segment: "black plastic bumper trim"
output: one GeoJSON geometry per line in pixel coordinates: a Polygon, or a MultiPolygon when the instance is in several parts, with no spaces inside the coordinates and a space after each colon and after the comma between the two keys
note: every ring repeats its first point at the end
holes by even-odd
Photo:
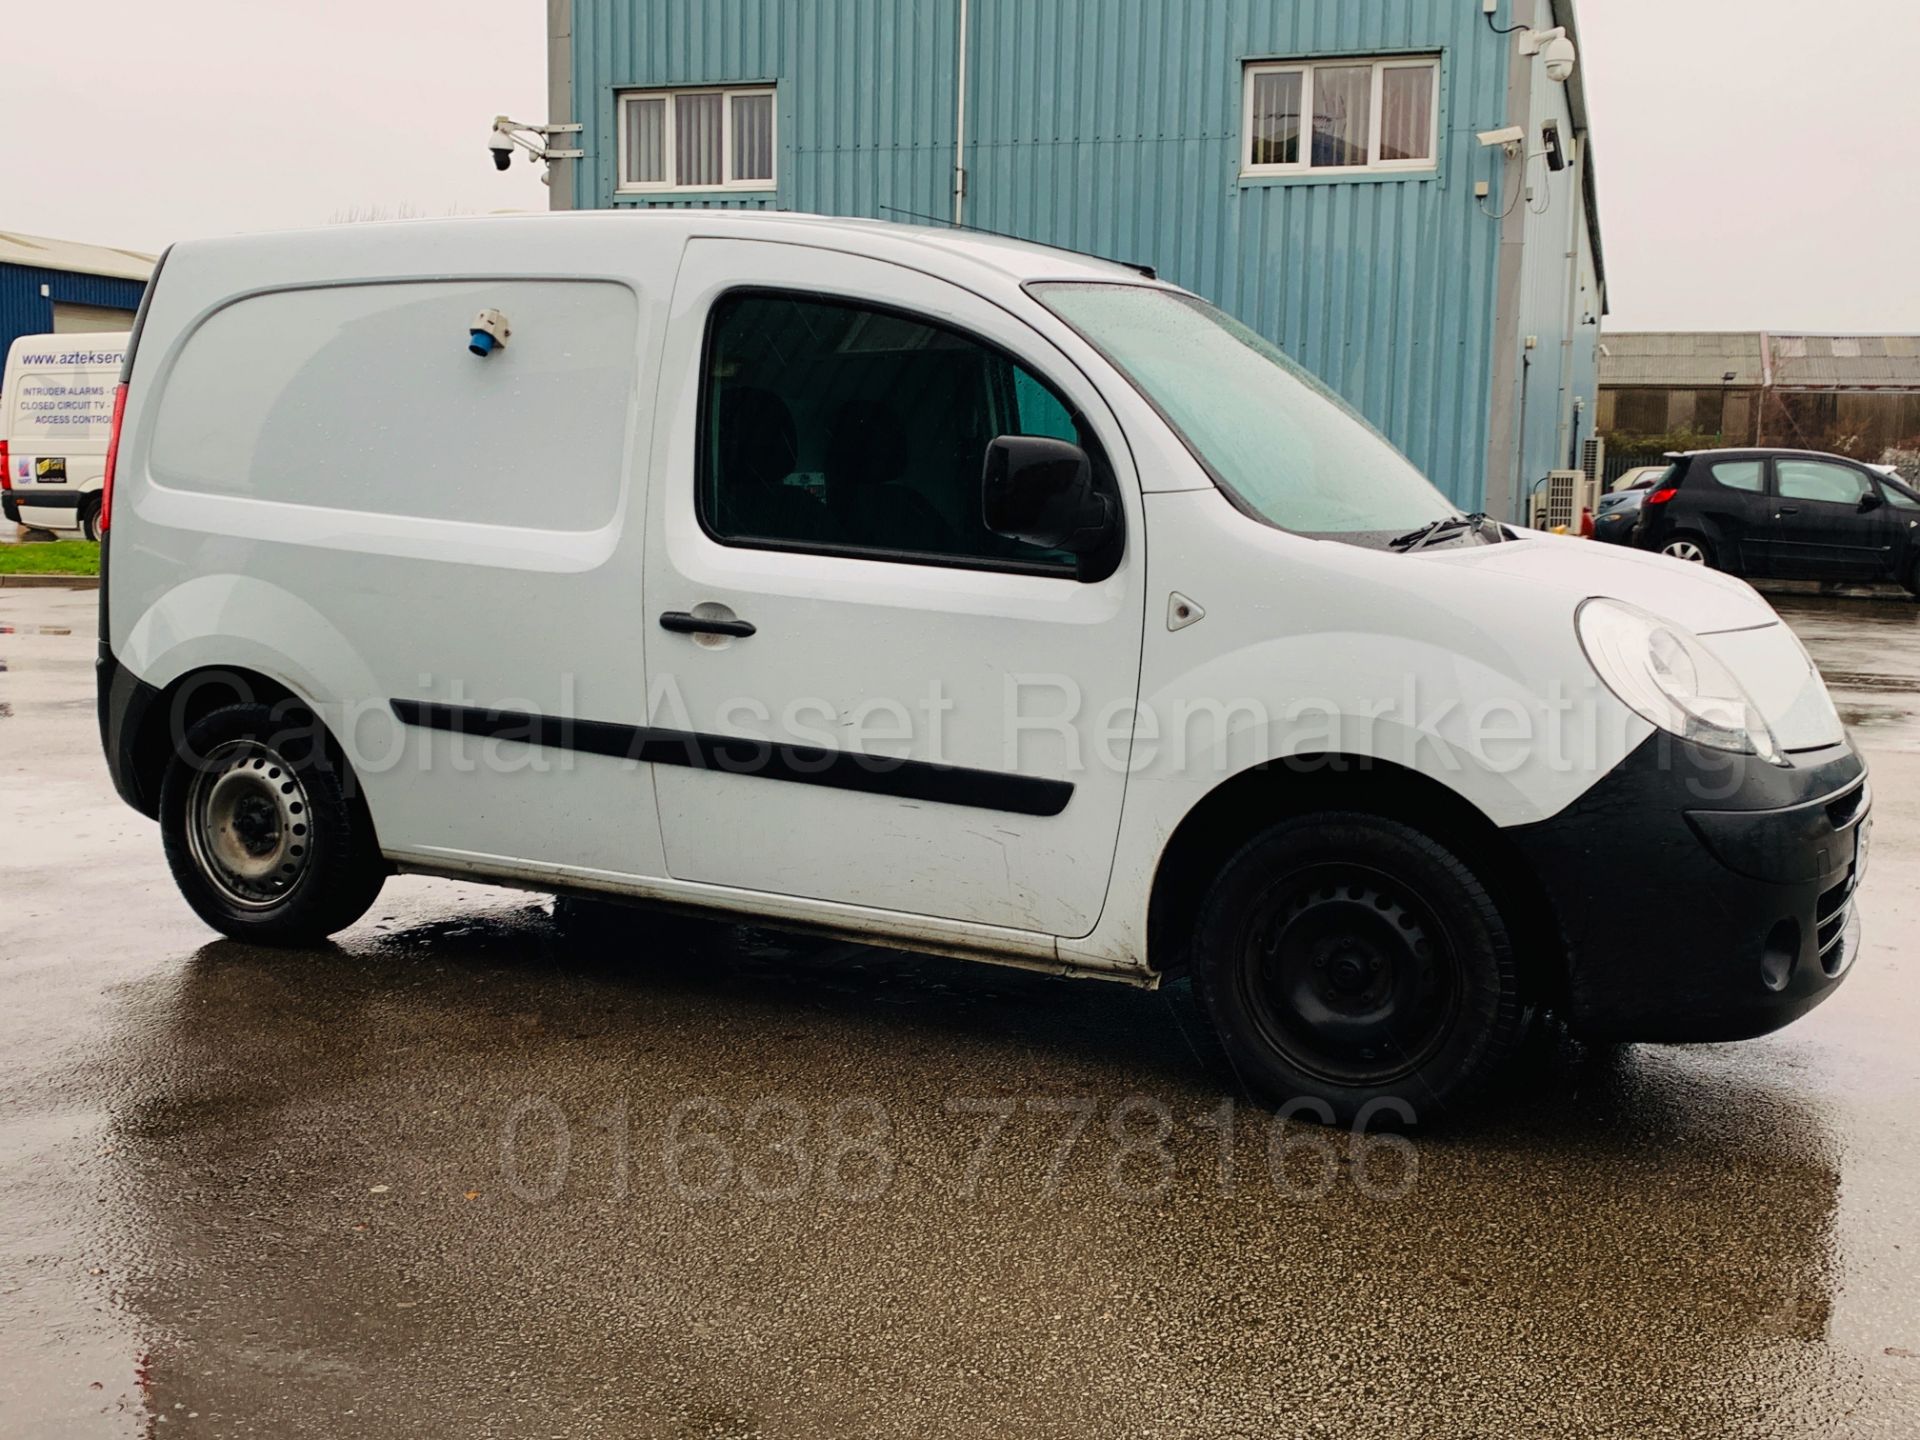
{"type": "Polygon", "coordinates": [[[671,765],[1045,818],[1062,813],[1074,792],[1072,782],[753,739],[398,698],[389,701],[395,716],[407,725],[459,734],[510,740],[647,763],[671,765]]]}
{"type": "Polygon", "coordinates": [[[1556,998],[1573,1030],[1585,1036],[1618,1041],[1687,1042],[1741,1039],[1779,1029],[1826,999],[1849,971],[1860,933],[1851,913],[1858,830],[1871,811],[1864,764],[1848,743],[1796,757],[1790,767],[1705,751],[1664,735],[1654,735],[1559,816],[1507,832],[1538,877],[1556,920],[1565,955],[1564,992],[1556,998]],[[1768,947],[1783,944],[1792,952],[1784,958],[1768,947]]]}
{"type": "Polygon", "coordinates": [[[1842,870],[1852,859],[1857,828],[1869,813],[1871,801],[1865,775],[1841,791],[1794,806],[1765,810],[1697,810],[1687,812],[1688,822],[1717,859],[1730,870],[1749,878],[1781,885],[1807,883],[1842,870]]]}

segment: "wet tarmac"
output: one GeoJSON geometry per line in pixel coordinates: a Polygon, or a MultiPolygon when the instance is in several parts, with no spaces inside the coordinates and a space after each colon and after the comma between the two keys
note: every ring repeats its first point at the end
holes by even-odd
{"type": "Polygon", "coordinates": [[[0,1436],[252,1435],[993,1436],[1911,1436],[1920,1432],[1920,970],[1909,936],[1920,926],[1920,603],[1799,596],[1778,599],[1837,686],[1875,769],[1876,843],[1858,971],[1830,1003],[1782,1034],[1739,1046],[1585,1051],[1545,1032],[1524,1060],[1511,1097],[1472,1123],[1411,1141],[1333,1137],[1231,1103],[1182,987],[1154,994],[637,914],[613,928],[522,894],[403,878],[336,948],[279,954],[212,939],[173,892],[153,827],[113,797],[96,749],[88,594],[0,592],[0,928],[0,1436]]]}

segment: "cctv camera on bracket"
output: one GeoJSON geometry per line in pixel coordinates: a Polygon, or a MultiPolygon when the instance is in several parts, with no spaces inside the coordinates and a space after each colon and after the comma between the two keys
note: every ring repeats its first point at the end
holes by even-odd
{"type": "Polygon", "coordinates": [[[488,146],[497,170],[504,171],[509,169],[514,148],[524,149],[532,159],[545,162],[561,159],[584,159],[584,150],[577,148],[555,149],[551,142],[553,136],[580,134],[584,129],[580,123],[537,125],[516,121],[505,115],[496,115],[493,120],[488,146]]]}
{"type": "Polygon", "coordinates": [[[516,138],[497,118],[489,140],[489,147],[496,169],[502,171],[509,170],[516,138]]]}
{"type": "Polygon", "coordinates": [[[1573,74],[1577,59],[1576,49],[1564,26],[1545,30],[1526,30],[1521,33],[1519,51],[1522,56],[1541,56],[1548,78],[1555,83],[1566,83],[1573,74]]]}
{"type": "Polygon", "coordinates": [[[1480,145],[1487,148],[1502,148],[1511,157],[1520,152],[1527,138],[1527,133],[1521,126],[1511,125],[1500,129],[1478,132],[1477,138],[1480,145]]]}

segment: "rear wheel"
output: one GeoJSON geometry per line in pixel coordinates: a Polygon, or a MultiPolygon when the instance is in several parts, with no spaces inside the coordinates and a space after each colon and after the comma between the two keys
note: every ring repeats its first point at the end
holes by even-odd
{"type": "Polygon", "coordinates": [[[205,922],[231,937],[279,946],[315,943],[359,920],[378,895],[386,873],[364,803],[347,791],[345,763],[336,757],[309,715],[280,713],[250,702],[216,710],[193,725],[162,779],[160,817],[167,858],[182,895],[205,922]]]}
{"type": "Polygon", "coordinates": [[[1371,1117],[1382,1123],[1417,1123],[1465,1105],[1511,1051],[1525,1025],[1509,930],[1484,885],[1455,854],[1416,828],[1378,816],[1341,812],[1294,817],[1263,831],[1226,864],[1201,910],[1194,947],[1194,983],[1236,1077],[1271,1104],[1301,1101],[1300,1112],[1344,1123],[1371,1117]]]}
{"type": "Polygon", "coordinates": [[[1660,553],[1685,562],[1700,564],[1708,568],[1716,568],[1713,549],[1705,538],[1696,534],[1682,532],[1674,535],[1662,546],[1660,553]]]}
{"type": "Polygon", "coordinates": [[[99,525],[101,510],[101,499],[97,494],[83,500],[78,514],[79,527],[86,540],[97,542],[101,537],[99,525]]]}

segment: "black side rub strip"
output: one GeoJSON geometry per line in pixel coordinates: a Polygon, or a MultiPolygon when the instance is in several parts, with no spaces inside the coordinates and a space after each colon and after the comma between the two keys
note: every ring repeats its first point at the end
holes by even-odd
{"type": "Polygon", "coordinates": [[[1046,817],[1062,813],[1075,788],[1071,782],[769,741],[396,698],[389,703],[397,719],[410,726],[481,737],[518,741],[602,756],[716,771],[1001,812],[1046,817]]]}

